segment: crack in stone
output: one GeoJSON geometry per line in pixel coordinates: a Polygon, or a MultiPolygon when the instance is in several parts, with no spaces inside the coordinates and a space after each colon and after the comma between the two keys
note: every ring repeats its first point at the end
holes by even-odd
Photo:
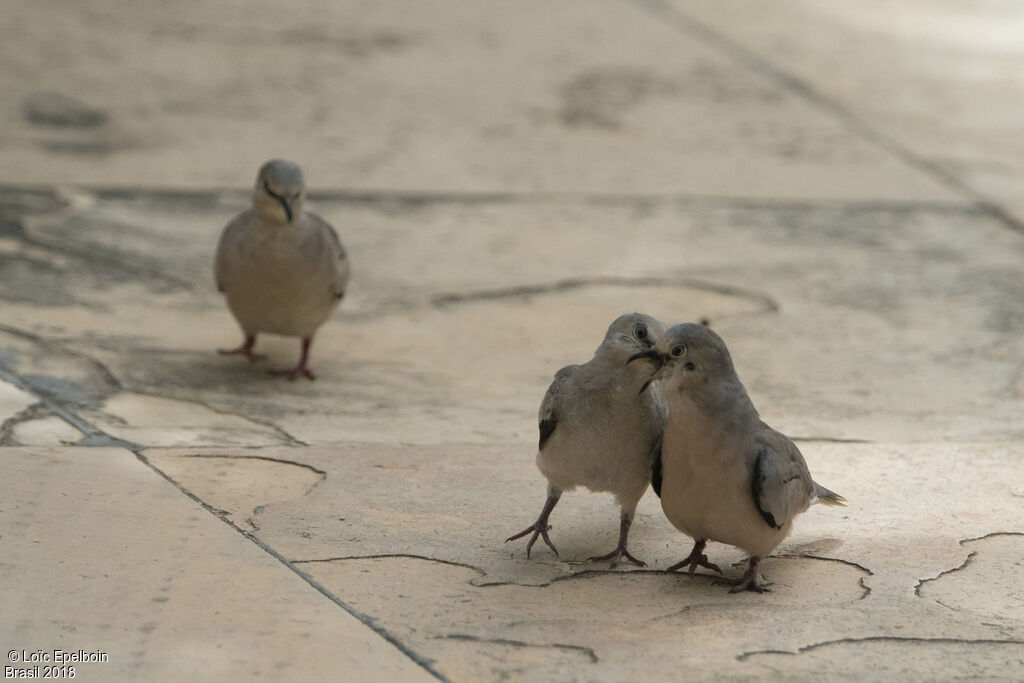
{"type": "Polygon", "coordinates": [[[948,574],[964,569],[972,564],[974,558],[977,554],[977,551],[972,551],[959,566],[944,570],[935,576],[923,579],[919,579],[914,588],[914,594],[918,597],[923,597],[920,592],[923,585],[928,582],[934,581],[948,574]]]}
{"type": "MultiPolygon", "coordinates": [[[[460,192],[401,190],[321,190],[310,190],[307,197],[313,202],[333,202],[374,207],[384,211],[411,210],[440,205],[533,204],[537,203],[623,205],[649,204],[653,202],[746,208],[762,208],[811,209],[830,207],[869,212],[886,211],[900,212],[925,210],[938,213],[973,216],[987,215],[987,211],[973,204],[909,199],[857,199],[841,200],[828,198],[819,200],[780,198],[752,198],[680,192],[662,193],[588,192],[584,191],[460,192]]],[[[180,204],[204,210],[223,210],[223,200],[236,200],[241,206],[248,202],[250,193],[236,188],[223,188],[207,191],[79,185],[98,199],[110,201],[139,200],[180,204]]]]}
{"type": "MultiPolygon", "coordinates": [[[[0,323],[0,331],[36,344],[56,354],[63,354],[84,362],[97,372],[110,391],[101,397],[105,400],[120,392],[125,391],[151,397],[197,405],[217,414],[235,417],[274,430],[288,446],[307,446],[305,442],[294,437],[284,429],[270,421],[235,412],[217,408],[199,399],[163,395],[149,390],[126,387],[104,363],[83,352],[67,348],[64,342],[53,341],[33,333],[0,323]]],[[[93,425],[67,406],[68,402],[52,396],[30,378],[19,374],[0,361],[0,377],[40,398],[41,402],[56,415],[83,433],[86,437],[75,445],[93,447],[97,446],[150,447],[114,437],[93,425]]]]}
{"type": "Polygon", "coordinates": [[[596,663],[600,661],[594,650],[590,647],[561,643],[539,644],[516,640],[499,638],[486,638],[465,634],[456,633],[433,636],[434,639],[444,639],[504,645],[525,648],[553,648],[578,652],[590,658],[591,663],[596,663]]]}
{"type": "Polygon", "coordinates": [[[292,465],[304,468],[314,472],[319,475],[321,481],[327,477],[327,472],[306,463],[286,459],[267,456],[255,455],[213,454],[188,453],[177,456],[184,458],[225,459],[240,459],[259,460],[284,464],[292,465]]]}
{"type": "Polygon", "coordinates": [[[855,438],[847,438],[820,436],[791,436],[790,439],[796,442],[813,442],[836,443],[864,444],[875,443],[871,440],[855,438]]]}
{"type": "Polygon", "coordinates": [[[695,38],[720,51],[748,70],[770,81],[814,108],[831,116],[850,132],[887,153],[907,166],[923,174],[970,203],[977,211],[1018,234],[1024,234],[1024,223],[1010,211],[934,159],[925,156],[857,114],[839,99],[829,95],[807,80],[780,66],[753,49],[684,11],[678,4],[672,4],[664,0],[624,0],[629,4],[687,35],[695,38]]]}
{"type": "MultiPolygon", "coordinates": [[[[603,575],[627,576],[636,575],[656,575],[687,576],[707,579],[713,582],[721,581],[722,577],[715,574],[679,572],[670,572],[660,569],[642,569],[638,568],[620,569],[597,569],[589,568],[581,571],[571,572],[567,574],[554,577],[545,583],[537,584],[529,584],[507,581],[473,584],[477,587],[488,587],[512,585],[534,588],[546,588],[557,582],[591,578],[603,575]]],[[[853,561],[837,558],[804,554],[789,554],[771,555],[770,557],[780,559],[808,559],[835,562],[856,568],[870,576],[875,576],[871,570],[853,561]]],[[[858,583],[864,592],[856,601],[866,599],[873,590],[864,583],[866,577],[861,577],[858,583]]],[[[733,563],[732,567],[742,567],[746,565],[746,560],[733,563]]]]}
{"type": "Polygon", "coordinates": [[[904,636],[869,636],[861,638],[850,637],[818,642],[799,647],[796,651],[778,650],[771,649],[748,651],[736,656],[737,661],[743,662],[752,657],[759,655],[772,654],[789,655],[793,656],[824,647],[840,644],[849,644],[869,642],[895,642],[918,643],[955,644],[987,644],[1010,645],[1024,645],[1024,640],[1012,639],[979,639],[939,637],[935,638],[904,636]]]}
{"type": "Polygon", "coordinates": [[[981,536],[964,539],[958,542],[961,546],[967,543],[973,542],[986,539],[997,536],[1024,536],[1024,532],[1013,532],[997,531],[995,532],[990,532],[981,536]]]}
{"type": "Polygon", "coordinates": [[[478,567],[466,563],[410,553],[384,553],[380,554],[345,556],[339,556],[327,558],[318,558],[298,560],[291,560],[295,564],[327,563],[338,561],[373,559],[404,558],[421,560],[436,563],[470,569],[476,572],[482,576],[486,576],[486,572],[478,567]]]}
{"type": "Polygon", "coordinates": [[[278,434],[287,446],[309,446],[306,442],[298,439],[276,424],[268,420],[216,407],[200,399],[192,398],[185,398],[160,394],[149,390],[138,390],[126,387],[125,391],[151,397],[174,401],[178,401],[199,406],[216,414],[239,418],[258,425],[271,429],[278,434]]]}
{"type": "Polygon", "coordinates": [[[223,512],[203,500],[148,460],[142,449],[131,449],[137,459],[163,479],[215,517],[223,522],[289,569],[322,595],[372,630],[435,678],[446,683],[451,683],[449,679],[435,668],[432,660],[418,653],[379,623],[378,619],[356,609],[344,601],[321,584],[313,577],[299,569],[296,565],[251,532],[234,523],[228,516],[219,513],[223,512]]]}
{"type": "Polygon", "coordinates": [[[29,405],[0,424],[0,446],[17,446],[22,444],[14,439],[13,434],[14,429],[20,424],[53,415],[42,402],[29,405]]]}
{"type": "Polygon", "coordinates": [[[83,439],[77,442],[75,446],[96,447],[121,447],[131,449],[141,446],[112,436],[80,417],[77,413],[64,407],[61,403],[41,394],[37,389],[20,375],[7,371],[4,365],[0,363],[0,378],[36,396],[45,407],[51,412],[85,435],[83,439]]]}
{"type": "MultiPolygon", "coordinates": [[[[529,585],[527,587],[545,588],[554,583],[571,580],[592,578],[603,575],[610,575],[622,577],[636,575],[691,576],[717,580],[721,577],[715,575],[700,573],[690,574],[683,572],[672,572],[656,569],[627,568],[629,569],[587,569],[552,578],[548,583],[529,585]]],[[[515,584],[525,586],[527,584],[515,584]]]]}
{"type": "Polygon", "coordinates": [[[26,231],[21,239],[23,243],[67,257],[75,258],[89,265],[115,269],[130,276],[140,276],[182,289],[195,290],[195,283],[159,270],[128,262],[117,252],[94,245],[73,242],[67,240],[60,242],[54,241],[31,234],[26,231]]]}
{"type": "MultiPolygon", "coordinates": [[[[101,362],[83,352],[67,348],[63,342],[50,340],[31,332],[0,323],[0,332],[29,341],[54,353],[63,354],[84,362],[93,368],[102,378],[105,383],[114,391],[124,390],[124,388],[114,374],[101,362]]],[[[9,372],[14,373],[13,368],[7,368],[9,372]]],[[[1,362],[0,367],[6,367],[1,362]]]]}
{"type": "MultiPolygon", "coordinates": [[[[807,553],[801,553],[797,554],[780,554],[771,556],[783,559],[809,559],[826,561],[839,563],[856,568],[870,576],[874,576],[874,572],[861,564],[848,560],[839,558],[815,555],[807,553]]],[[[865,582],[866,577],[861,577],[858,582],[859,586],[865,591],[857,601],[865,599],[871,594],[872,590],[865,582]]]]}
{"type": "MultiPolygon", "coordinates": [[[[930,582],[937,580],[946,575],[955,572],[965,569],[972,564],[975,557],[979,551],[971,551],[960,565],[949,569],[944,570],[935,576],[922,579],[919,579],[914,588],[914,592],[917,597],[923,597],[920,591],[924,584],[930,582]]],[[[978,541],[997,536],[1024,536],[1024,532],[1009,532],[998,531],[985,534],[981,536],[963,539],[959,541],[959,545],[963,548],[964,544],[978,541]]]]}
{"type": "MultiPolygon", "coordinates": [[[[22,219],[25,214],[34,212],[15,209],[14,214],[7,219],[13,228],[6,236],[26,246],[80,261],[87,265],[113,269],[132,276],[141,276],[155,280],[180,288],[191,290],[195,287],[194,283],[163,272],[155,268],[148,268],[137,263],[132,263],[116,251],[92,244],[85,244],[67,239],[52,239],[42,236],[28,229],[22,219]]],[[[46,213],[55,220],[67,219],[85,213],[68,205],[54,206],[46,213]]],[[[49,191],[51,196],[56,197],[55,193],[49,191]]]]}
{"type": "MultiPolygon", "coordinates": [[[[774,313],[780,310],[779,304],[773,298],[761,293],[731,285],[694,278],[594,276],[562,279],[554,282],[537,284],[531,284],[461,293],[440,294],[431,298],[431,302],[435,307],[442,308],[461,304],[500,299],[514,299],[598,286],[639,287],[674,287],[695,289],[735,297],[756,303],[760,309],[756,311],[743,313],[738,315],[748,315],[752,313],[774,313]]],[[[731,317],[731,315],[723,315],[718,318],[731,317]]]]}

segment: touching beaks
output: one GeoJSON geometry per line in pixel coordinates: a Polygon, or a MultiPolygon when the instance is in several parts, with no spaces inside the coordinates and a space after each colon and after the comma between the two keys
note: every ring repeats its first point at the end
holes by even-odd
{"type": "Polygon", "coordinates": [[[630,357],[627,362],[627,365],[638,359],[646,359],[651,361],[655,366],[660,368],[663,363],[663,359],[661,354],[656,348],[652,348],[639,352],[630,357]]]}
{"type": "Polygon", "coordinates": [[[654,365],[655,369],[651,376],[642,386],[638,394],[642,394],[648,387],[651,383],[657,379],[665,363],[665,357],[655,348],[651,348],[635,354],[628,359],[627,365],[635,360],[642,359],[648,360],[654,365]]]}

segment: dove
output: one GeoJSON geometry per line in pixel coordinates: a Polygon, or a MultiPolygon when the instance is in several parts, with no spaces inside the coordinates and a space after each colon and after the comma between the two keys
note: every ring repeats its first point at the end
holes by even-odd
{"type": "Polygon", "coordinates": [[[582,486],[592,491],[613,493],[621,509],[619,543],[609,554],[588,558],[592,561],[610,560],[614,568],[623,557],[638,566],[647,566],[627,551],[628,536],[637,505],[649,485],[652,459],[666,419],[665,407],[656,391],[637,399],[638,392],[650,373],[648,369],[628,364],[627,360],[635,354],[652,348],[655,340],[665,329],[663,324],[650,316],[634,313],[620,316],[611,325],[591,360],[581,365],[570,365],[558,370],[542,401],[539,412],[539,446],[535,463],[548,482],[546,503],[535,523],[507,539],[506,543],[532,533],[527,549],[527,559],[539,535],[557,556],[559,554],[548,535],[550,515],[563,492],[582,486]]]}
{"type": "Polygon", "coordinates": [[[315,378],[308,365],[310,348],[315,331],[328,319],[344,295],[350,274],[350,264],[335,229],[319,216],[303,210],[305,187],[301,167],[289,161],[271,159],[260,168],[255,185],[252,207],[235,217],[223,230],[216,252],[215,277],[218,290],[224,293],[229,308],[244,333],[244,343],[236,349],[219,349],[220,354],[244,354],[252,363],[266,357],[253,351],[259,332],[301,338],[301,357],[293,369],[271,371],[292,380],[302,377],[315,378]]]}
{"type": "MultiPolygon", "coordinates": [[[[652,466],[652,484],[667,518],[675,527],[695,540],[690,556],[666,570],[672,572],[687,566],[692,575],[698,565],[722,573],[703,552],[709,540],[737,546],[750,555],[744,576],[732,583],[731,592],[765,590],[758,578],[758,562],[774,550],[791,531],[794,518],[815,503],[842,507],[846,499],[815,482],[799,449],[788,437],[764,424],[735,371],[729,351],[719,335],[704,325],[686,323],[674,326],[661,336],[654,348],[636,353],[629,362],[645,358],[658,368],[648,382],[656,381],[669,412],[661,447],[652,466]]],[[[643,385],[641,399],[649,386],[643,385]]]]}

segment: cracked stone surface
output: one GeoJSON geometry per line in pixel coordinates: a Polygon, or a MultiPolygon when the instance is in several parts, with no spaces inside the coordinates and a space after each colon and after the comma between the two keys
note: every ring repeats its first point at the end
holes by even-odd
{"type": "MultiPolygon", "coordinates": [[[[257,0],[243,16],[231,2],[207,2],[184,13],[155,3],[8,1],[0,67],[0,366],[0,645],[28,649],[70,647],[110,651],[97,680],[677,680],[895,680],[1024,678],[1024,243],[1021,153],[1021,12],[995,1],[955,4],[781,0],[769,10],[749,3],[662,0],[431,4],[257,0]],[[537,404],[557,368],[588,359],[614,316],[638,309],[670,322],[705,318],[729,343],[739,372],[766,421],[796,438],[816,478],[850,500],[847,509],[813,507],[761,569],[771,593],[731,595],[711,577],[664,574],[691,546],[665,519],[652,493],[640,502],[630,544],[648,569],[586,563],[616,542],[618,511],[607,495],[566,494],[550,520],[560,554],[502,540],[536,518],[546,487],[534,464],[537,404]],[[316,382],[284,382],[266,372],[295,362],[297,340],[261,336],[268,361],[254,365],[214,353],[241,338],[212,282],[212,255],[221,227],[245,206],[257,164],[276,154],[301,162],[310,186],[309,206],[336,225],[354,264],[350,292],[312,345],[316,382]]],[[[737,577],[745,559],[737,548],[709,544],[709,558],[737,577]]]]}
{"type": "Polygon", "coordinates": [[[1019,222],[1024,216],[1024,168],[1021,155],[1024,124],[1012,113],[1024,105],[1024,77],[1017,67],[1024,58],[1024,46],[1016,38],[1024,28],[1024,10],[1019,5],[992,0],[975,3],[948,3],[939,8],[926,0],[903,2],[873,0],[855,9],[846,3],[791,0],[755,7],[738,0],[661,0],[649,3],[660,13],[669,5],[685,21],[697,20],[714,31],[723,31],[742,49],[769,56],[774,66],[810,85],[851,116],[884,133],[890,146],[899,147],[947,177],[949,184],[963,183],[973,191],[1010,208],[1019,222]],[[794,41],[792,26],[799,25],[807,38],[794,41]],[[856,66],[848,57],[856,54],[856,66]]]}
{"type": "MultiPolygon", "coordinates": [[[[80,397],[98,406],[113,388],[203,403],[207,409],[272,424],[300,442],[363,441],[494,441],[532,438],[535,407],[555,369],[589,356],[611,316],[639,308],[669,321],[707,317],[731,344],[742,377],[772,423],[795,435],[853,439],[967,440],[1024,437],[1020,358],[1024,352],[1024,290],[1019,275],[1024,239],[972,207],[647,200],[549,200],[445,202],[408,206],[397,212],[386,203],[321,197],[318,210],[338,219],[353,259],[367,273],[314,343],[313,360],[321,379],[313,386],[278,383],[257,366],[211,354],[212,349],[237,343],[239,334],[210,282],[210,258],[221,223],[243,206],[243,197],[135,194],[102,197],[79,213],[37,214],[25,218],[25,233],[48,245],[74,240],[83,271],[93,265],[150,263],[136,276],[101,267],[97,285],[76,290],[76,304],[13,301],[6,305],[6,355],[28,375],[52,374],[48,365],[75,363],[80,397]],[[125,230],[136,225],[132,240],[112,245],[111,220],[125,230]],[[46,350],[27,353],[31,339],[46,340],[46,350]],[[933,391],[934,386],[953,382],[957,391],[933,391]],[[566,310],[573,312],[573,326],[562,322],[566,310]],[[806,339],[814,339],[815,354],[807,354],[806,339]]],[[[227,444],[210,437],[153,433],[135,440],[143,445],[227,444]]],[[[285,366],[299,353],[295,340],[265,338],[271,366],[285,366]]],[[[285,438],[252,423],[254,445],[285,438]]],[[[46,280],[20,275],[18,289],[38,289],[46,280]]]]}
{"type": "Polygon", "coordinates": [[[8,650],[64,649],[108,652],[109,662],[79,664],[75,678],[116,681],[242,680],[264,677],[268,672],[300,681],[342,672],[370,680],[432,680],[421,669],[353,617],[329,601],[269,555],[214,518],[124,449],[11,448],[0,451],[0,521],[4,579],[0,589],[4,610],[0,635],[8,650]]]}
{"type": "MultiPolygon", "coordinates": [[[[303,571],[402,638],[454,681],[529,675],[552,677],[569,668],[586,680],[619,680],[642,677],[650,662],[636,657],[637,643],[671,670],[686,666],[708,667],[703,677],[767,675],[772,669],[771,652],[799,654],[811,644],[833,642],[843,658],[844,640],[866,641],[865,651],[889,652],[900,637],[914,643],[980,641],[998,658],[1016,658],[1024,641],[1024,591],[1020,585],[1020,504],[1009,483],[1020,479],[1024,444],[844,444],[805,441],[803,448],[815,477],[849,496],[849,509],[813,508],[799,519],[795,531],[761,567],[773,590],[764,596],[731,595],[710,576],[667,575],[662,570],[689,552],[689,543],[664,518],[653,494],[642,499],[631,538],[633,552],[648,562],[649,570],[609,570],[584,558],[614,543],[618,512],[609,496],[568,493],[553,514],[551,533],[562,557],[539,547],[527,561],[524,541],[504,545],[501,540],[533,518],[543,501],[544,486],[533,469],[528,443],[517,447],[341,445],[291,449],[288,462],[252,461],[253,450],[147,450],[146,459],[224,517],[282,553],[303,571]],[[928,463],[944,462],[943,477],[933,476],[928,463]],[[946,492],[953,481],[960,483],[955,498],[946,492]],[[1009,532],[990,532],[1001,521],[1009,532]]],[[[986,657],[942,653],[916,672],[941,677],[945,671],[976,672],[986,657]]],[[[710,543],[708,555],[734,577],[742,572],[743,555],[736,549],[710,543]]],[[[810,675],[814,665],[801,662],[794,675],[810,675]]]]}
{"type": "Polygon", "coordinates": [[[15,167],[0,168],[0,179],[8,182],[77,183],[101,159],[106,183],[122,185],[248,186],[268,142],[302,160],[308,176],[323,186],[451,191],[504,191],[693,192],[766,196],[818,196],[944,199],[945,189],[786,91],[762,79],[715,47],[681,38],[672,27],[622,2],[602,2],[598,12],[585,0],[550,5],[538,0],[513,4],[448,1],[443,12],[393,1],[345,3],[311,0],[287,8],[268,0],[259,0],[242,17],[226,2],[184,14],[167,7],[150,7],[126,17],[117,1],[99,0],[58,13],[45,27],[34,20],[40,11],[32,0],[15,0],[8,9],[8,26],[22,39],[7,43],[0,61],[20,65],[30,45],[37,64],[57,71],[43,83],[108,114],[106,125],[72,130],[35,126],[17,104],[36,96],[43,86],[11,69],[0,80],[9,97],[1,141],[15,167]],[[113,21],[121,27],[97,51],[94,41],[113,21]],[[40,163],[45,158],[60,158],[59,166],[40,163]]]}
{"type": "Polygon", "coordinates": [[[0,381],[0,416],[4,425],[16,421],[21,413],[37,402],[35,395],[7,382],[0,381]]]}

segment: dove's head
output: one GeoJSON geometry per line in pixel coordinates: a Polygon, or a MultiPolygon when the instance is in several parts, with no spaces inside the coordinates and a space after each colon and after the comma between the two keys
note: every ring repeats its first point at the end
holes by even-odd
{"type": "Polygon", "coordinates": [[[628,362],[643,359],[650,361],[656,368],[648,383],[661,379],[666,388],[676,387],[684,391],[697,391],[720,380],[735,378],[735,371],[729,352],[722,338],[706,325],[694,323],[683,323],[668,329],[658,340],[654,348],[633,355],[628,362]]]}
{"type": "Polygon", "coordinates": [[[291,162],[282,160],[270,160],[260,168],[256,182],[253,199],[255,208],[266,221],[273,223],[290,223],[299,217],[305,195],[305,190],[302,172],[299,166],[291,162]]]}
{"type": "Polygon", "coordinates": [[[632,356],[638,353],[652,349],[656,341],[665,331],[665,325],[651,316],[638,313],[630,313],[618,317],[609,327],[602,343],[596,351],[595,356],[618,364],[625,363],[632,356]]]}

